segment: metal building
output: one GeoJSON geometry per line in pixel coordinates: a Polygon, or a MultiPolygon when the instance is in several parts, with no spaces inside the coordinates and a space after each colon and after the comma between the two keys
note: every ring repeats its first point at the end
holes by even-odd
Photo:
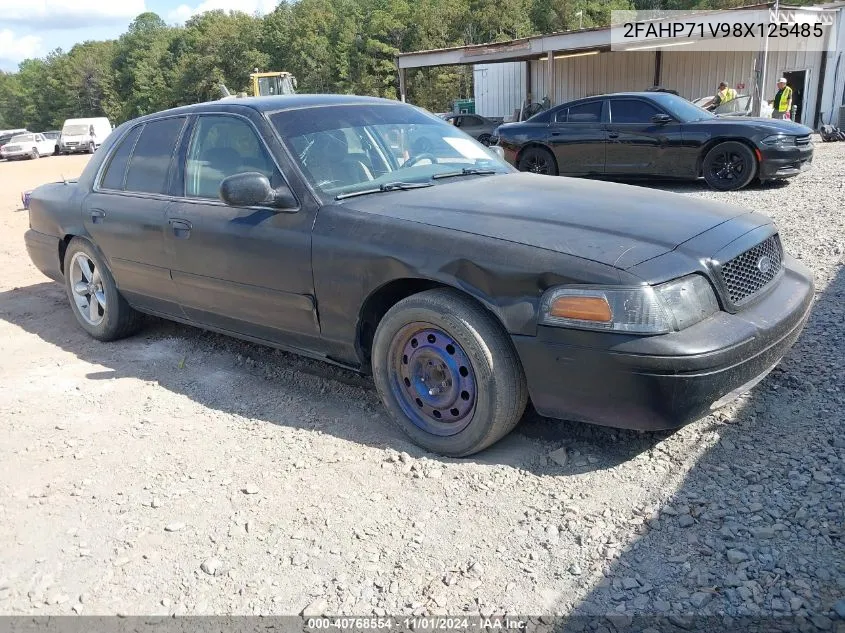
{"type": "MultiPolygon", "coordinates": [[[[799,120],[811,126],[838,120],[845,82],[845,1],[816,7],[795,7],[780,5],[779,15],[786,22],[818,21],[824,24],[827,49],[788,50],[773,39],[764,56],[757,50],[737,50],[736,43],[727,38],[719,45],[691,42],[683,46],[674,45],[641,47],[623,51],[610,51],[611,28],[586,29],[533,37],[507,42],[400,54],[396,60],[404,99],[405,70],[409,68],[457,64],[473,65],[475,112],[486,116],[505,117],[512,115],[525,103],[546,101],[551,105],[582,97],[611,92],[645,89],[657,85],[674,90],[691,100],[714,94],[720,81],[725,81],[741,93],[768,100],[774,97],[776,78],[786,76],[794,90],[799,120]]],[[[733,22],[751,21],[763,9],[772,9],[772,3],[718,12],[715,18],[724,20],[727,13],[733,22]]]]}

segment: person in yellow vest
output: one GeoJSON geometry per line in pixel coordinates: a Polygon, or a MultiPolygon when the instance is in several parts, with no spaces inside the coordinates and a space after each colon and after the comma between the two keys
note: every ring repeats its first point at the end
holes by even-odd
{"type": "Polygon", "coordinates": [[[723,104],[724,104],[736,99],[737,95],[736,90],[728,86],[726,82],[722,81],[719,84],[717,93],[711,100],[704,104],[704,108],[712,110],[723,104]]]}
{"type": "Polygon", "coordinates": [[[772,118],[777,119],[791,119],[792,97],[792,89],[788,86],[785,78],[780,78],[777,83],[777,92],[774,99],[768,102],[773,106],[772,118]]]}

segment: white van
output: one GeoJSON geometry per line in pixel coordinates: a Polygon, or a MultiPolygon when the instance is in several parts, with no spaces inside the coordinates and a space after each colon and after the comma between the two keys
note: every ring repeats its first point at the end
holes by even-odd
{"type": "Polygon", "coordinates": [[[86,152],[93,153],[105,140],[111,132],[113,128],[109,120],[103,116],[98,118],[89,118],[69,119],[64,122],[58,144],[60,154],[68,154],[78,152],[86,152]]]}

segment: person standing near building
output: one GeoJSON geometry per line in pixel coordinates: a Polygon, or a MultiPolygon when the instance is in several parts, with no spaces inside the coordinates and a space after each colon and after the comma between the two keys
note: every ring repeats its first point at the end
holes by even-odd
{"type": "Polygon", "coordinates": [[[735,89],[729,87],[726,82],[723,81],[719,83],[717,92],[711,100],[705,103],[702,107],[709,110],[713,110],[723,104],[736,99],[737,93],[735,89]]]}
{"type": "Polygon", "coordinates": [[[772,118],[777,119],[791,119],[790,113],[792,106],[792,89],[788,86],[785,78],[780,78],[777,83],[777,91],[774,99],[768,103],[773,106],[772,118]]]}

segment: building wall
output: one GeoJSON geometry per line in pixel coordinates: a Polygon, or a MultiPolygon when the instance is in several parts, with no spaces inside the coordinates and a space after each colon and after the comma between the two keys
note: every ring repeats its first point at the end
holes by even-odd
{"type": "Polygon", "coordinates": [[[476,113],[490,117],[504,117],[513,115],[514,111],[520,108],[525,99],[525,90],[527,66],[527,62],[506,62],[495,64],[478,64],[473,67],[473,78],[475,106],[476,113]]]}
{"type": "MultiPolygon", "coordinates": [[[[555,94],[551,101],[556,104],[588,96],[621,91],[639,91],[653,86],[655,53],[651,51],[636,52],[609,52],[592,55],[555,59],[556,80],[555,85],[555,94]]],[[[531,71],[532,101],[540,102],[547,95],[546,80],[546,60],[530,61],[531,71]]]]}
{"type": "Polygon", "coordinates": [[[820,109],[821,113],[821,124],[830,124],[845,129],[845,82],[845,7],[839,9],[837,16],[835,35],[836,39],[827,54],[824,88],[820,109]]]}

